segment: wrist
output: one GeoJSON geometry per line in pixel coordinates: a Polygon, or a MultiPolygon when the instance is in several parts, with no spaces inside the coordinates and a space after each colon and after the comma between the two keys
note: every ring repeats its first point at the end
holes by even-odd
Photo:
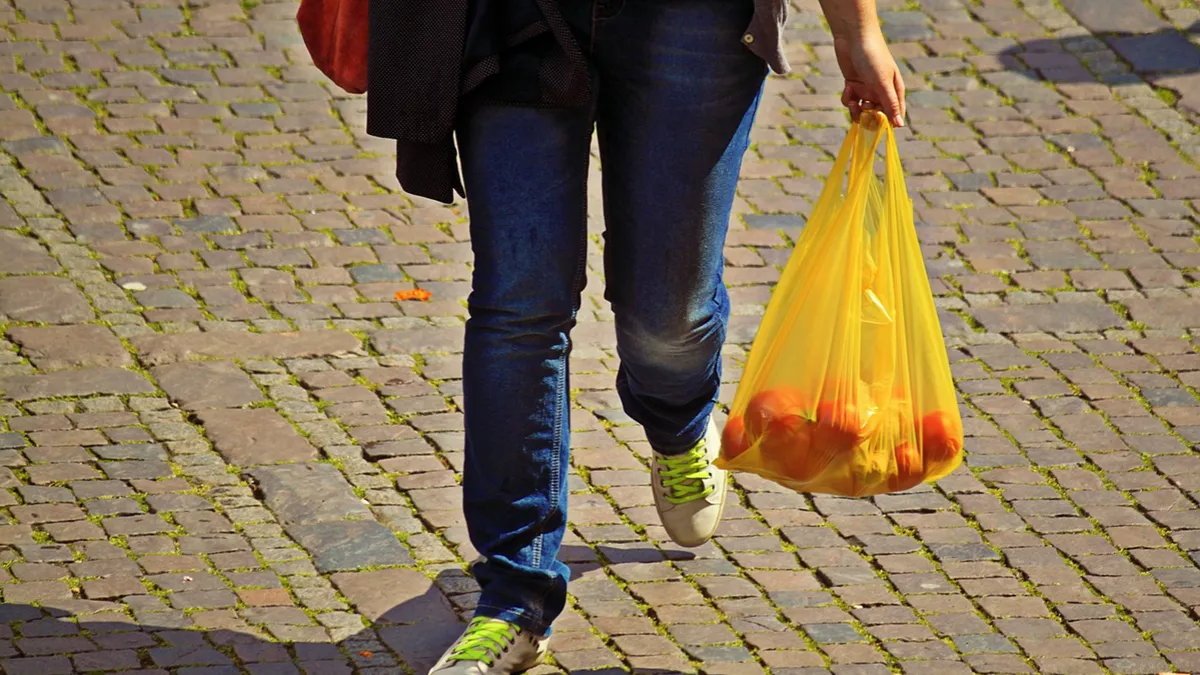
{"type": "Polygon", "coordinates": [[[851,45],[860,44],[881,37],[882,33],[880,24],[874,16],[858,19],[829,24],[835,41],[851,45]]]}

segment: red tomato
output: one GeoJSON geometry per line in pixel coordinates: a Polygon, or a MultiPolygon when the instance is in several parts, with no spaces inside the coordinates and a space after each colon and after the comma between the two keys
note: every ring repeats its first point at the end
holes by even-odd
{"type": "Polygon", "coordinates": [[[832,401],[823,401],[817,407],[815,425],[812,435],[812,442],[815,449],[832,455],[852,450],[861,441],[861,422],[856,407],[851,403],[839,403],[832,401]]]}
{"type": "Polygon", "coordinates": [[[812,424],[808,416],[812,410],[807,398],[796,389],[784,386],[762,391],[753,398],[747,408],[745,420],[746,435],[753,442],[758,442],[764,460],[774,470],[791,479],[804,482],[810,481],[824,469],[824,463],[814,464],[810,459],[810,452],[812,424]]]}
{"type": "Polygon", "coordinates": [[[795,416],[804,416],[809,408],[806,398],[798,391],[793,388],[784,386],[762,391],[755,395],[749,403],[745,415],[745,427],[751,439],[758,439],[766,432],[767,428],[773,421],[795,416]]]}
{"type": "Polygon", "coordinates": [[[750,444],[745,431],[744,417],[739,415],[728,419],[722,433],[721,453],[725,459],[731,460],[743,453],[749,448],[750,444]]]}
{"type": "Polygon", "coordinates": [[[921,425],[921,447],[926,473],[932,467],[952,461],[962,452],[963,432],[961,427],[950,414],[944,411],[935,411],[924,416],[921,425]]]}
{"type": "Polygon", "coordinates": [[[795,415],[774,421],[769,427],[762,440],[762,450],[786,477],[803,482],[812,481],[824,471],[828,463],[813,456],[811,437],[813,424],[803,416],[795,415]]]}
{"type": "Polygon", "coordinates": [[[895,448],[894,452],[896,463],[896,473],[888,479],[888,487],[891,492],[897,492],[910,489],[921,483],[925,475],[924,467],[920,450],[912,444],[905,442],[895,448]]]}

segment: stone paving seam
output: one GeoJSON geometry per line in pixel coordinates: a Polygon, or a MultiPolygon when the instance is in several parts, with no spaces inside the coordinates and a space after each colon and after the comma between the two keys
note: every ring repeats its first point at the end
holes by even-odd
{"type": "MultiPolygon", "coordinates": [[[[1052,368],[1067,352],[1026,351],[1026,345],[1058,337],[1085,348],[1095,376],[1000,372],[987,359],[973,361],[984,375],[958,381],[966,402],[984,405],[969,442],[974,474],[1008,471],[995,439],[1018,440],[1022,457],[1056,490],[1041,495],[1019,482],[1003,483],[1012,500],[960,472],[937,490],[1004,554],[1049,545],[1078,580],[1091,573],[1142,640],[1109,642],[1117,628],[1071,613],[1100,659],[1049,665],[1077,673],[1104,662],[1112,673],[1161,672],[1142,644],[1169,655],[1179,671],[1200,669],[1185,619],[1195,616],[1196,489],[1182,447],[1197,443],[1195,366],[1152,372],[1118,354],[1141,339],[1200,334],[1194,320],[1200,263],[1196,257],[1194,172],[1184,160],[1200,151],[1186,76],[1144,75],[1136,37],[1105,35],[1080,1],[967,4],[883,2],[885,29],[910,83],[913,128],[901,141],[949,345],[970,350],[1015,344],[1052,368]],[[1064,496],[1073,513],[1097,538],[1043,531],[1064,496]],[[1006,395],[1034,403],[1032,415],[1000,408],[1006,395]],[[1073,398],[1104,424],[1083,423],[1073,398]],[[1113,580],[1125,580],[1139,595],[1117,595],[1113,580]],[[1086,463],[1064,465],[1063,442],[1086,463]],[[1072,81],[1071,67],[1081,68],[1096,85],[1072,81]],[[1101,542],[1120,554],[1082,555],[1101,542]],[[1126,434],[1120,449],[1109,448],[1113,434],[1126,434]],[[1007,250],[994,242],[1003,223],[1007,250]]],[[[61,290],[95,326],[109,325],[140,365],[123,371],[142,379],[153,365],[129,337],[161,331],[214,337],[216,331],[350,330],[369,358],[322,360],[332,371],[347,372],[401,350],[432,353],[462,325],[458,294],[467,270],[448,246],[466,241],[461,214],[395,194],[385,146],[361,132],[362,100],[324,90],[296,42],[289,3],[247,3],[229,10],[246,23],[224,22],[223,7],[116,9],[129,39],[99,43],[104,51],[66,48],[92,10],[23,4],[21,14],[0,9],[1,51],[16,46],[11,68],[0,65],[0,88],[21,90],[0,119],[30,126],[0,152],[0,228],[24,216],[16,241],[31,241],[61,290]],[[387,306],[396,285],[429,285],[445,304],[387,306]],[[74,109],[46,96],[54,88],[77,97],[74,109]],[[99,77],[126,86],[97,96],[99,77]],[[400,280],[352,285],[353,274],[400,280]],[[237,129],[230,144],[211,133],[237,129]]],[[[736,205],[727,257],[732,297],[737,298],[721,401],[733,394],[746,344],[846,122],[835,107],[828,37],[810,1],[793,24],[794,78],[771,79],[736,205]]],[[[320,629],[345,639],[341,653],[367,671],[384,671],[384,646],[327,603],[352,599],[320,585],[305,556],[292,558],[267,510],[230,475],[185,417],[152,410],[163,389],[148,396],[85,396],[0,404],[7,420],[24,411],[16,436],[40,458],[60,451],[42,442],[109,438],[111,443],[160,440],[193,486],[218,483],[207,497],[254,546],[258,569],[270,569],[296,603],[309,596],[325,610],[320,629]],[[142,417],[122,427],[94,426],[73,416],[133,409],[142,417]]],[[[416,461],[372,468],[356,443],[334,444],[357,432],[379,408],[354,402],[320,403],[314,386],[302,400],[269,396],[302,438],[313,439],[378,521],[395,532],[462,615],[473,606],[471,589],[456,582],[471,551],[453,508],[422,512],[439,488],[452,490],[461,459],[451,432],[417,429],[434,450],[416,461]]],[[[758,564],[787,565],[744,547],[787,547],[783,511],[735,512],[709,557],[664,563],[714,611],[735,605],[758,564]],[[771,524],[769,540],[748,523],[771,524]]],[[[820,562],[865,560],[900,591],[918,562],[878,541],[856,546],[878,524],[821,498],[805,506],[844,536],[832,548],[786,551],[841,601],[872,597],[831,584],[820,562]]],[[[614,485],[593,485],[624,524],[575,523],[572,545],[598,551],[609,579],[619,568],[629,530],[674,556],[615,466],[614,485]]],[[[596,309],[581,322],[579,358],[604,359],[584,390],[605,393],[613,362],[607,313],[592,285],[585,297],[596,309]]],[[[751,644],[756,665],[734,663],[729,649],[693,653],[690,641],[727,639],[709,630],[657,635],[693,657],[689,665],[728,674],[788,666],[751,644]]],[[[950,550],[939,520],[898,500],[876,510],[928,554],[950,550]]],[[[937,564],[962,597],[1013,591],[984,562],[937,564]]],[[[9,468],[17,507],[55,497],[51,462],[9,468]]],[[[1200,16],[1192,3],[1154,2],[1144,17],[1129,8],[1129,21],[1186,28],[1200,16]]],[[[87,528],[57,521],[33,524],[41,543],[23,549],[30,557],[63,555],[52,541],[84,535],[87,528]]],[[[1001,643],[975,639],[963,643],[957,672],[1015,669],[1012,660],[977,658],[1001,643]]],[[[3,343],[0,376],[46,373],[30,345],[3,343]]],[[[90,526],[156,509],[143,496],[92,499],[118,510],[90,526]]],[[[579,636],[560,663],[580,666],[609,648],[579,636]]],[[[173,635],[138,653],[143,666],[176,662],[173,635]]],[[[745,479],[742,504],[778,506],[781,494],[745,479]]],[[[152,471],[153,465],[99,457],[77,470],[152,471]]],[[[297,384],[287,364],[288,382],[237,361],[268,392],[297,384]]],[[[387,403],[389,423],[438,415],[418,402],[412,417],[387,403]]],[[[863,616],[862,630],[887,645],[910,633],[875,629],[863,616]]],[[[442,401],[462,405],[454,374],[438,386],[442,401]]],[[[218,652],[243,671],[255,663],[217,643],[218,652]]],[[[207,626],[223,625],[226,609],[192,615],[207,626]]],[[[928,609],[929,596],[913,593],[899,607],[928,609]]],[[[944,613],[921,613],[922,624],[945,629],[944,613]]],[[[599,248],[592,239],[588,266],[599,281],[599,248]]],[[[748,641],[739,618],[716,624],[748,641]]],[[[573,614],[563,635],[588,633],[573,614]]],[[[148,547],[158,534],[118,538],[148,547]]],[[[213,573],[226,552],[201,556],[213,573]]],[[[79,576],[100,595],[102,577],[79,576]]],[[[846,664],[838,672],[879,672],[846,664]]],[[[32,653],[52,643],[25,641],[32,653]]],[[[90,554],[103,548],[67,543],[90,554]]]]}

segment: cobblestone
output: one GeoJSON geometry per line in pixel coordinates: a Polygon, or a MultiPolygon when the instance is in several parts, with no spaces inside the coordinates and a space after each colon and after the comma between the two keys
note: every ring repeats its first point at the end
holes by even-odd
{"type": "MultiPolygon", "coordinates": [[[[422,673],[456,635],[478,599],[456,473],[462,469],[461,344],[471,261],[465,204],[443,207],[396,192],[390,145],[364,135],[364,102],[336,91],[310,64],[294,24],[296,0],[184,3],[0,2],[0,429],[0,623],[0,668],[15,675],[105,671],[171,673],[422,673]],[[434,294],[430,302],[394,302],[394,292],[419,287],[434,294]]],[[[650,503],[644,436],[619,407],[613,317],[603,300],[601,238],[589,239],[589,277],[574,342],[572,518],[562,555],[575,572],[570,607],[555,626],[554,661],[535,672],[697,672],[725,675],[1200,672],[1200,411],[1199,50],[1187,38],[1200,16],[1195,0],[879,1],[885,29],[908,83],[910,126],[897,134],[967,427],[966,466],[934,486],[860,501],[801,495],[740,475],[715,542],[688,552],[669,544],[650,503]]],[[[733,307],[721,400],[729,403],[761,314],[824,180],[848,122],[837,106],[838,66],[815,0],[795,0],[788,48],[795,75],[769,79],[724,254],[733,307]]],[[[603,228],[594,166],[590,232],[603,228]]]]}

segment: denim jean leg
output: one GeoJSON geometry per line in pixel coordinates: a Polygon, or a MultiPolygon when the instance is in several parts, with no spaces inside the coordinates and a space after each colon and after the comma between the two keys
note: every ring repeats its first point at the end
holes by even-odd
{"type": "Polygon", "coordinates": [[[737,181],[766,74],[764,62],[746,49],[740,39],[753,13],[753,3],[724,0],[641,0],[626,3],[618,14],[595,27],[595,55],[601,78],[597,112],[606,223],[606,293],[615,314],[620,361],[617,386],[627,413],[644,426],[652,447],[667,454],[685,451],[703,436],[720,385],[720,357],[729,314],[729,299],[723,281],[723,249],[737,181]]]}
{"type": "Polygon", "coordinates": [[[592,122],[589,109],[553,110],[498,106],[472,107],[463,117],[458,131],[469,206],[471,242],[475,257],[463,362],[466,442],[463,481],[464,510],[471,542],[484,558],[473,570],[483,591],[476,614],[506,619],[542,635],[565,605],[569,569],[556,558],[566,528],[568,448],[568,381],[569,331],[574,326],[584,280],[586,233],[586,184],[592,122]]]}

